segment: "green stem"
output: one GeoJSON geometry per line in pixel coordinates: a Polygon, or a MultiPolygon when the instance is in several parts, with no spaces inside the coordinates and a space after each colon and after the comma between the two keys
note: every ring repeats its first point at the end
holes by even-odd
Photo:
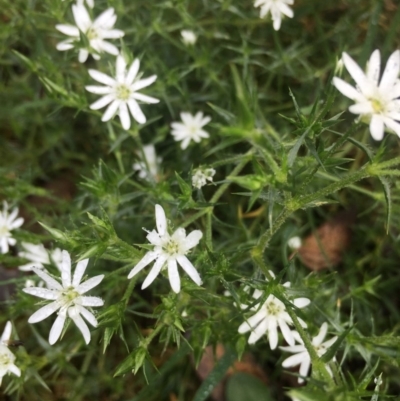
{"type": "Polygon", "coordinates": [[[160,323],[150,334],[150,335],[146,337],[143,341],[141,345],[146,348],[148,347],[148,346],[154,338],[162,329],[165,325],[164,323],[160,323]]]}
{"type": "Polygon", "coordinates": [[[212,240],[212,209],[209,209],[207,214],[206,217],[206,244],[209,250],[212,251],[213,247],[212,240]]]}
{"type": "Polygon", "coordinates": [[[400,156],[394,158],[384,162],[382,162],[378,164],[379,168],[386,168],[395,165],[400,164],[400,156]]]}

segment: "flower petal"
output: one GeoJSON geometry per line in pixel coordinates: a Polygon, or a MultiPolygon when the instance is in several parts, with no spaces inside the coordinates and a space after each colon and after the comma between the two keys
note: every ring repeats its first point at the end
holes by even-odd
{"type": "Polygon", "coordinates": [[[382,92],[386,92],[390,90],[396,82],[399,74],[400,68],[400,51],[396,49],[396,51],[392,53],[388,60],[380,82],[379,88],[382,92]]]}
{"type": "MultiPolygon", "coordinates": [[[[95,94],[104,95],[110,94],[112,92],[112,88],[111,88],[107,86],[85,86],[85,89],[90,92],[95,94]]],[[[107,102],[106,104],[108,104],[107,102]]],[[[101,108],[100,106],[99,108],[101,108]]]]}
{"type": "Polygon", "coordinates": [[[87,325],[82,318],[79,313],[79,311],[76,307],[72,307],[68,309],[68,314],[73,321],[81,332],[83,336],[86,343],[87,344],[89,344],[91,337],[90,332],[87,325]]]}
{"type": "Polygon", "coordinates": [[[153,282],[160,272],[167,258],[166,254],[161,254],[156,261],[146,278],[142,285],[141,289],[145,289],[146,288],[153,282]]]}
{"type": "Polygon", "coordinates": [[[153,251],[148,251],[144,256],[135,266],[131,271],[128,276],[127,278],[130,279],[143,269],[145,267],[158,257],[159,255],[158,253],[153,251]]]}
{"type": "Polygon", "coordinates": [[[79,38],[80,34],[79,33],[79,29],[75,26],[69,25],[59,24],[55,26],[56,29],[65,35],[74,37],[79,38]]]}
{"type": "Polygon", "coordinates": [[[11,336],[12,329],[12,325],[10,321],[6,321],[8,322],[6,324],[0,340],[2,341],[0,342],[4,342],[9,340],[11,336]]]}
{"type": "Polygon", "coordinates": [[[179,264],[196,284],[200,286],[202,283],[202,281],[199,274],[196,269],[193,265],[185,255],[178,255],[176,259],[179,264]]]}
{"type": "Polygon", "coordinates": [[[75,306],[78,308],[79,312],[93,327],[97,327],[98,323],[97,320],[93,314],[93,313],[88,310],[84,307],[80,305],[75,306]]]}
{"type": "Polygon", "coordinates": [[[67,288],[71,286],[71,259],[70,255],[67,251],[63,250],[62,253],[62,266],[61,275],[62,283],[64,288],[67,288]]]}
{"type": "Polygon", "coordinates": [[[383,120],[381,116],[374,114],[371,119],[369,129],[370,127],[370,132],[373,138],[377,141],[379,141],[383,139],[384,133],[384,124],[383,120]]]}
{"type": "Polygon", "coordinates": [[[135,92],[130,96],[133,98],[140,101],[145,102],[143,103],[155,104],[159,103],[159,99],[152,97],[136,92],[135,92]]]}
{"type": "Polygon", "coordinates": [[[133,83],[130,88],[132,92],[133,91],[137,91],[150,85],[156,81],[157,77],[157,75],[153,75],[147,78],[143,79],[133,83]]]}
{"type": "Polygon", "coordinates": [[[60,283],[50,276],[46,270],[33,267],[32,270],[33,271],[43,280],[44,280],[50,289],[53,289],[61,291],[64,289],[60,283]]]}
{"type": "Polygon", "coordinates": [[[184,246],[186,251],[198,245],[199,242],[203,235],[203,233],[199,230],[193,230],[185,239],[184,246]]]}
{"type": "Polygon", "coordinates": [[[99,307],[104,305],[104,301],[101,298],[93,296],[81,296],[80,299],[80,305],[87,307],[99,307]]]}
{"type": "Polygon", "coordinates": [[[52,345],[58,340],[60,336],[64,326],[66,318],[66,316],[65,312],[63,313],[59,313],[51,328],[49,335],[49,344],[52,345]]]}
{"type": "Polygon", "coordinates": [[[323,341],[327,333],[328,327],[328,326],[327,322],[324,322],[321,326],[318,335],[313,338],[312,340],[312,344],[315,346],[320,346],[323,341]]]}
{"type": "Polygon", "coordinates": [[[119,115],[122,127],[126,130],[130,130],[129,129],[131,125],[130,115],[129,114],[127,105],[125,102],[121,102],[119,109],[119,115]]]}
{"type": "Polygon", "coordinates": [[[104,275],[99,275],[89,279],[83,283],[76,287],[76,291],[80,294],[83,294],[87,292],[98,285],[104,278],[104,275]]]}
{"type": "Polygon", "coordinates": [[[380,52],[377,48],[371,55],[369,61],[367,65],[366,74],[367,78],[373,82],[377,87],[380,73],[380,52]]]}
{"type": "Polygon", "coordinates": [[[58,310],[61,306],[59,301],[55,301],[41,308],[32,315],[30,317],[28,320],[29,323],[36,323],[41,321],[45,319],[58,310]]]}
{"type": "Polygon", "coordinates": [[[90,105],[90,109],[95,110],[101,109],[102,108],[109,104],[111,102],[116,102],[115,99],[115,95],[110,93],[102,97],[98,100],[92,104],[90,105]]]}
{"type": "Polygon", "coordinates": [[[156,224],[158,233],[162,236],[166,233],[167,227],[167,222],[165,212],[162,206],[157,204],[155,206],[155,210],[156,224]]]}
{"type": "Polygon", "coordinates": [[[104,113],[102,117],[102,121],[104,122],[110,120],[115,114],[119,108],[121,103],[121,101],[119,100],[114,100],[108,107],[104,113]]]}
{"type": "Polygon", "coordinates": [[[114,79],[107,75],[96,70],[90,69],[89,68],[88,72],[91,77],[98,82],[99,82],[107,86],[109,86],[113,87],[116,83],[115,79],[114,79]]]}
{"type": "Polygon", "coordinates": [[[133,82],[136,77],[140,67],[140,63],[139,59],[135,59],[129,69],[126,77],[125,84],[130,86],[133,82]]]}
{"type": "Polygon", "coordinates": [[[135,120],[140,124],[144,124],[146,122],[146,118],[137,102],[131,97],[127,102],[130,111],[135,120]]]}
{"type": "Polygon", "coordinates": [[[86,259],[82,260],[77,263],[73,277],[72,285],[73,287],[77,287],[79,285],[82,278],[84,274],[89,261],[89,259],[86,259]]]}
{"type": "Polygon", "coordinates": [[[56,290],[49,289],[37,287],[32,287],[28,288],[24,288],[23,291],[24,292],[31,295],[48,300],[56,300],[59,296],[60,292],[56,290]]]}
{"type": "Polygon", "coordinates": [[[179,293],[180,291],[180,278],[178,270],[178,268],[176,260],[172,258],[168,260],[168,275],[170,283],[172,289],[175,293],[179,293]]]}

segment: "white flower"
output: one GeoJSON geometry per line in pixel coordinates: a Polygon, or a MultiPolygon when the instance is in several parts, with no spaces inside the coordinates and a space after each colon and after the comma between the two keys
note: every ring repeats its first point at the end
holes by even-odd
{"type": "Polygon", "coordinates": [[[12,246],[16,244],[16,240],[11,236],[11,230],[18,228],[22,225],[24,221],[22,217],[17,218],[18,212],[18,208],[14,208],[9,215],[8,209],[8,205],[6,201],[3,201],[3,210],[0,214],[0,252],[4,254],[8,252],[10,244],[12,246]]]}
{"type": "Polygon", "coordinates": [[[189,30],[183,30],[181,31],[182,41],[183,43],[188,46],[193,45],[195,44],[197,40],[197,36],[196,35],[193,31],[189,30]]]}
{"type": "MultiPolygon", "coordinates": [[[[277,299],[274,295],[270,294],[262,305],[259,303],[249,309],[257,312],[241,324],[238,330],[241,334],[251,331],[248,343],[253,344],[257,342],[265,333],[268,333],[268,337],[271,350],[275,349],[278,343],[278,325],[282,332],[283,336],[288,344],[293,345],[295,344],[294,332],[290,330],[288,325],[292,325],[293,323],[291,318],[287,312],[284,303],[277,299]]],[[[306,298],[297,298],[291,301],[297,308],[305,308],[311,301],[306,298]]],[[[255,290],[253,298],[258,299],[263,296],[263,291],[255,290]]],[[[307,327],[306,323],[300,318],[298,319],[302,327],[307,327]]],[[[290,282],[283,283],[283,287],[290,287],[290,282]]],[[[247,308],[247,305],[242,305],[241,308],[247,308]]],[[[271,270],[270,273],[274,278],[275,276],[271,270]]]]}
{"type": "Polygon", "coordinates": [[[61,284],[56,280],[50,276],[46,270],[34,267],[32,269],[36,274],[46,282],[48,288],[33,287],[23,289],[24,292],[37,297],[53,301],[35,312],[28,320],[29,323],[36,323],[43,320],[58,310],[58,315],[49,333],[49,344],[54,344],[60,337],[67,315],[72,319],[82,334],[87,345],[91,338],[89,330],[81,315],[95,328],[98,324],[94,315],[85,307],[98,307],[104,304],[103,299],[92,296],[84,296],[84,294],[99,284],[103,279],[105,275],[100,275],[93,277],[80,284],[88,263],[88,259],[78,262],[72,280],[71,277],[71,260],[68,251],[62,251],[62,255],[61,284]]]}
{"type": "Polygon", "coordinates": [[[30,262],[26,264],[18,267],[22,271],[31,271],[33,267],[42,268],[44,264],[48,264],[54,263],[61,272],[62,260],[62,256],[61,251],[58,247],[52,251],[46,250],[42,244],[22,243],[24,250],[18,253],[18,256],[22,258],[28,259],[30,262]]]}
{"type": "Polygon", "coordinates": [[[379,82],[380,70],[380,53],[378,49],[371,54],[365,74],[357,64],[347,53],[343,53],[342,58],[344,64],[349,73],[356,82],[356,89],[338,77],[333,77],[333,84],[341,93],[355,102],[355,104],[349,107],[349,111],[355,114],[359,114],[360,118],[368,122],[371,135],[377,141],[382,140],[385,126],[394,131],[400,138],[400,99],[400,82],[398,79],[400,68],[400,51],[396,50],[389,58],[382,76],[379,82]]]}
{"type": "Polygon", "coordinates": [[[133,169],[139,172],[139,177],[148,181],[158,181],[159,177],[158,168],[163,158],[157,157],[156,152],[154,145],[151,144],[143,146],[143,152],[144,160],[139,161],[133,164],[133,169]]]}
{"type": "Polygon", "coordinates": [[[203,113],[199,112],[194,116],[187,112],[180,113],[182,123],[178,122],[174,122],[171,124],[172,130],[171,134],[174,136],[175,141],[182,141],[181,146],[182,149],[186,149],[188,146],[191,140],[193,140],[198,143],[203,138],[208,138],[209,134],[201,128],[212,120],[207,116],[203,117],[203,113]]]}
{"type": "Polygon", "coordinates": [[[291,237],[288,241],[288,246],[292,249],[296,250],[300,248],[302,244],[301,238],[297,236],[293,236],[295,237],[291,237]]]}
{"type": "Polygon", "coordinates": [[[116,77],[115,79],[105,74],[95,70],[89,70],[90,77],[106,86],[86,86],[87,91],[103,96],[89,107],[94,110],[100,109],[109,104],[108,108],[103,115],[102,121],[109,121],[117,111],[122,125],[125,130],[129,130],[131,123],[128,108],[136,121],[141,124],[146,123],[146,118],[141,109],[137,101],[148,103],[159,103],[158,99],[136,92],[150,85],[156,80],[157,76],[153,75],[144,79],[140,79],[139,71],[140,63],[139,59],[135,59],[127,72],[126,69],[127,65],[123,56],[119,55],[116,60],[116,77]]]}
{"type": "Polygon", "coordinates": [[[167,230],[167,222],[164,210],[160,205],[156,205],[155,210],[157,230],[153,230],[148,233],[147,238],[154,247],[153,251],[148,251],[140,261],[136,265],[128,275],[128,279],[133,277],[149,264],[155,260],[153,267],[143,283],[141,288],[143,289],[149,286],[157,276],[165,265],[167,265],[170,284],[174,292],[180,293],[180,278],[177,263],[179,264],[194,282],[198,285],[202,284],[201,278],[195,268],[186,256],[189,251],[198,244],[203,235],[200,230],[194,230],[187,236],[184,228],[179,228],[170,236],[167,230]]]}
{"type": "MultiPolygon", "coordinates": [[[[85,62],[90,54],[97,60],[100,59],[100,54],[104,52],[117,56],[120,53],[116,46],[104,39],[117,39],[124,36],[124,32],[116,29],[112,29],[117,19],[113,8],[109,8],[92,21],[89,14],[82,1],[72,6],[73,15],[77,26],[60,24],[56,25],[56,29],[71,38],[57,44],[56,48],[60,51],[65,51],[74,48],[74,45],[80,41],[80,33],[82,32],[87,38],[90,46],[87,48],[80,49],[78,58],[81,63],[85,62]]],[[[88,4],[93,2],[88,0],[88,4]]]]}
{"type": "Polygon", "coordinates": [[[205,185],[207,184],[207,180],[211,182],[213,181],[213,177],[216,173],[215,169],[211,168],[206,168],[204,169],[200,168],[195,170],[194,169],[194,174],[192,176],[192,183],[193,187],[195,187],[199,189],[205,185]]]}
{"type": "Polygon", "coordinates": [[[268,13],[271,13],[271,17],[273,22],[273,26],[275,30],[279,30],[281,25],[282,15],[292,18],[294,14],[292,10],[288,5],[293,5],[294,0],[256,0],[254,6],[255,7],[261,7],[260,14],[260,18],[264,18],[268,13]]]}
{"type": "MultiPolygon", "coordinates": [[[[300,365],[299,375],[305,377],[308,373],[310,368],[311,362],[311,358],[301,338],[297,332],[294,332],[295,339],[302,344],[290,346],[280,347],[281,349],[295,354],[287,358],[281,363],[284,368],[288,368],[300,365]]],[[[324,342],[323,341],[327,333],[328,325],[325,321],[321,327],[317,336],[313,337],[312,342],[318,356],[320,357],[325,354],[330,346],[337,340],[337,336],[336,336],[329,340],[324,342]]],[[[300,377],[298,379],[299,384],[305,381],[300,377]]],[[[327,369],[330,374],[332,373],[327,365],[327,369]]]]}
{"type": "Polygon", "coordinates": [[[21,373],[20,369],[14,364],[16,358],[14,354],[9,350],[8,345],[8,341],[10,340],[12,329],[11,321],[7,321],[6,325],[0,340],[0,384],[1,386],[2,379],[6,374],[10,372],[19,377],[20,377],[21,373]]]}

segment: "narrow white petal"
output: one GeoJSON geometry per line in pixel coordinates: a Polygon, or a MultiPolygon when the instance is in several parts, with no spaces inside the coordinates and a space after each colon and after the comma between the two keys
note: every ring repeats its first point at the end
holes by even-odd
{"type": "Polygon", "coordinates": [[[6,325],[5,326],[4,330],[1,337],[1,342],[4,342],[9,340],[11,336],[12,329],[12,325],[10,321],[7,321],[6,325]]]}
{"type": "Polygon", "coordinates": [[[133,98],[137,100],[141,101],[145,103],[154,104],[159,103],[159,99],[145,95],[140,93],[135,92],[130,96],[133,98]]]}
{"type": "Polygon", "coordinates": [[[50,345],[53,345],[59,338],[63,329],[66,317],[65,313],[59,313],[51,328],[49,335],[49,341],[50,345]]]}
{"type": "Polygon", "coordinates": [[[293,18],[294,15],[293,10],[284,3],[281,3],[279,7],[282,14],[283,14],[290,18],[293,18]]]}
{"type": "Polygon", "coordinates": [[[81,296],[80,299],[80,303],[82,306],[95,307],[99,307],[104,305],[104,301],[101,298],[93,296],[81,296]]]}
{"type": "Polygon", "coordinates": [[[380,73],[380,52],[377,48],[371,55],[369,61],[367,65],[366,74],[367,78],[373,82],[377,87],[380,73]]]}
{"type": "Polygon", "coordinates": [[[135,59],[129,69],[127,74],[125,83],[128,85],[131,85],[136,77],[140,67],[140,63],[139,59],[135,59]]]}
{"type": "Polygon", "coordinates": [[[139,80],[139,81],[133,83],[130,88],[133,91],[137,91],[152,84],[157,78],[156,74],[147,78],[139,80]]]}
{"type": "Polygon", "coordinates": [[[321,326],[321,327],[317,336],[315,336],[312,340],[312,344],[315,346],[319,346],[323,341],[327,333],[328,327],[328,326],[327,322],[324,322],[321,326]]]}
{"type": "Polygon", "coordinates": [[[72,42],[64,41],[62,42],[61,42],[56,45],[56,49],[59,51],[66,51],[71,49],[75,47],[70,43],[72,42]]]}
{"type": "Polygon", "coordinates": [[[354,114],[372,114],[374,111],[372,106],[370,102],[364,102],[362,103],[357,103],[349,107],[349,111],[354,114]]]}
{"type": "Polygon", "coordinates": [[[369,129],[370,127],[370,132],[375,141],[379,141],[383,139],[384,133],[384,123],[382,117],[378,115],[373,115],[371,119],[369,129]]]}
{"type": "Polygon", "coordinates": [[[121,102],[118,113],[119,115],[122,127],[126,130],[130,130],[129,129],[131,125],[130,115],[129,114],[127,105],[125,102],[121,102]]]}
{"type": "Polygon", "coordinates": [[[80,305],[75,306],[78,308],[79,312],[93,327],[97,327],[98,323],[97,320],[93,314],[93,313],[88,310],[84,307],[80,305]]]}
{"type": "Polygon", "coordinates": [[[258,312],[250,317],[243,323],[239,326],[238,332],[242,334],[250,330],[251,330],[259,324],[262,320],[266,319],[266,313],[265,311],[262,307],[258,312]]]}
{"type": "Polygon", "coordinates": [[[75,26],[69,25],[59,24],[55,26],[57,30],[66,35],[74,37],[79,38],[79,29],[75,26]]]}
{"type": "Polygon", "coordinates": [[[167,256],[163,254],[158,257],[158,258],[150,271],[142,285],[141,289],[145,289],[146,288],[153,282],[160,272],[163,266],[166,261],[167,257],[167,256]]]}
{"type": "Polygon", "coordinates": [[[268,323],[268,334],[269,342],[271,350],[274,350],[277,346],[278,342],[278,338],[277,323],[276,319],[270,319],[268,323]]]}
{"type": "Polygon", "coordinates": [[[342,55],[342,59],[347,70],[357,84],[361,91],[362,91],[366,84],[367,80],[365,75],[361,68],[358,65],[348,54],[344,52],[342,55]]]}
{"type": "Polygon", "coordinates": [[[196,284],[200,286],[202,283],[202,281],[199,274],[196,269],[186,256],[182,255],[178,255],[176,259],[179,264],[196,284]]]}
{"type": "Polygon", "coordinates": [[[254,328],[249,337],[248,342],[249,344],[253,344],[257,342],[266,332],[268,327],[268,319],[265,319],[261,321],[259,325],[254,328]]]}
{"type": "Polygon", "coordinates": [[[102,121],[104,122],[110,120],[115,114],[119,108],[121,103],[121,101],[119,100],[114,100],[107,108],[102,117],[102,121]]]}
{"type": "Polygon", "coordinates": [[[178,270],[177,263],[175,259],[169,259],[168,262],[168,275],[170,283],[172,289],[175,293],[179,293],[180,291],[180,278],[178,270]]]}
{"type": "Polygon", "coordinates": [[[198,245],[199,242],[203,235],[201,231],[199,230],[194,230],[188,235],[184,241],[184,244],[185,250],[188,250],[198,245]]]}
{"type": "Polygon", "coordinates": [[[8,364],[8,370],[15,375],[19,377],[21,376],[21,372],[19,368],[14,364],[10,364],[9,366],[8,364]]]}
{"type": "Polygon", "coordinates": [[[119,51],[117,47],[111,43],[110,43],[106,41],[102,40],[99,47],[100,48],[100,52],[105,52],[110,54],[116,56],[119,54],[119,51]]]}
{"type": "Polygon", "coordinates": [[[114,79],[107,75],[96,70],[90,69],[88,71],[90,76],[95,80],[107,86],[109,86],[113,87],[116,83],[115,79],[114,79]]]}
{"type": "Polygon", "coordinates": [[[292,332],[288,326],[284,319],[279,319],[278,323],[284,337],[286,341],[290,346],[294,346],[295,344],[295,340],[293,336],[292,332]]]}
{"type": "Polygon", "coordinates": [[[118,39],[123,37],[124,36],[124,32],[120,30],[116,29],[112,29],[114,30],[108,30],[103,32],[102,36],[106,39],[118,39]]]}
{"type": "Polygon", "coordinates": [[[57,301],[55,301],[41,308],[32,315],[31,316],[28,320],[29,323],[36,323],[41,321],[47,318],[48,317],[61,307],[60,303],[57,301]]]}
{"type": "MultiPolygon", "coordinates": [[[[323,346],[327,349],[331,347],[336,341],[338,337],[336,336],[334,336],[334,337],[327,341],[323,343],[323,346]]],[[[324,354],[326,352],[325,350],[324,354]]]]}
{"type": "Polygon", "coordinates": [[[70,255],[67,251],[63,250],[62,253],[62,268],[61,273],[62,283],[64,288],[71,286],[71,259],[70,255]]]}
{"type": "Polygon", "coordinates": [[[116,102],[114,94],[107,94],[92,104],[90,105],[90,109],[95,110],[101,109],[102,108],[109,104],[111,102],[116,102]]]}
{"type": "Polygon", "coordinates": [[[157,204],[155,206],[155,210],[156,224],[158,233],[162,236],[166,233],[167,227],[167,222],[165,212],[162,206],[157,204]]]}
{"type": "Polygon", "coordinates": [[[134,276],[159,256],[157,252],[152,251],[148,251],[144,256],[135,266],[131,271],[128,276],[127,278],[130,279],[134,276]]]}
{"type": "Polygon", "coordinates": [[[89,259],[86,259],[82,260],[77,263],[73,277],[72,285],[73,287],[77,287],[79,285],[82,278],[84,274],[89,261],[89,259]]]}
{"type": "Polygon", "coordinates": [[[82,5],[73,5],[72,8],[73,13],[76,25],[77,25],[80,30],[85,34],[90,26],[91,28],[92,22],[88,12],[84,6],[82,5]]]}
{"type": "MultiPolygon", "coordinates": [[[[104,95],[109,94],[112,92],[112,88],[111,88],[107,86],[85,86],[85,89],[90,92],[95,94],[104,95]]],[[[107,102],[106,104],[108,104],[107,102]]],[[[101,108],[100,106],[99,108],[101,108]]]]}
{"type": "Polygon", "coordinates": [[[28,294],[41,298],[48,300],[56,300],[59,296],[60,295],[59,291],[44,288],[36,287],[32,287],[28,288],[24,288],[23,291],[28,294]]]}
{"type": "Polygon", "coordinates": [[[131,97],[128,101],[128,106],[132,115],[136,121],[140,124],[144,124],[146,122],[146,118],[137,102],[131,97]]]}
{"type": "Polygon", "coordinates": [[[301,352],[290,356],[283,361],[282,363],[282,367],[287,368],[289,368],[294,367],[300,365],[305,359],[309,358],[308,353],[306,352],[301,352]]]}
{"type": "Polygon", "coordinates": [[[89,344],[91,337],[90,332],[87,325],[84,321],[80,315],[78,310],[74,307],[68,309],[68,314],[73,321],[81,332],[83,336],[86,343],[87,344],[89,344]]]}
{"type": "Polygon", "coordinates": [[[400,68],[400,51],[396,50],[389,58],[388,60],[380,82],[379,87],[384,93],[390,90],[396,82],[399,74],[400,68]]]}
{"type": "Polygon", "coordinates": [[[311,301],[307,298],[301,297],[302,298],[298,298],[294,299],[293,304],[298,308],[303,308],[309,305],[311,301]]]}
{"type": "Polygon", "coordinates": [[[43,280],[44,280],[50,289],[53,289],[61,291],[63,288],[61,284],[50,276],[47,272],[46,270],[33,267],[32,270],[33,271],[43,280]]]}
{"type": "MultiPolygon", "coordinates": [[[[87,58],[88,58],[89,54],[88,50],[84,49],[80,49],[78,55],[78,60],[81,64],[82,63],[86,62],[87,58]]],[[[92,56],[95,58],[95,55],[92,56]]]]}
{"type": "Polygon", "coordinates": [[[118,55],[116,59],[116,80],[121,83],[125,82],[124,81],[126,67],[126,63],[125,59],[122,55],[118,55]]]}
{"type": "Polygon", "coordinates": [[[76,291],[80,294],[83,294],[87,292],[98,285],[103,279],[104,277],[104,275],[99,275],[89,279],[83,283],[76,287],[76,291]]]}
{"type": "MultiPolygon", "coordinates": [[[[310,358],[306,359],[304,359],[300,366],[300,368],[299,372],[300,376],[306,377],[308,374],[310,368],[311,362],[310,358]]],[[[298,380],[298,383],[301,383],[305,380],[300,377],[298,380]]]]}
{"type": "Polygon", "coordinates": [[[345,96],[355,101],[361,102],[365,102],[366,100],[362,94],[349,84],[344,81],[340,78],[334,77],[332,81],[333,85],[345,96]]]}
{"type": "Polygon", "coordinates": [[[390,118],[383,117],[384,122],[388,128],[389,128],[392,130],[400,137],[400,124],[390,118]]]}

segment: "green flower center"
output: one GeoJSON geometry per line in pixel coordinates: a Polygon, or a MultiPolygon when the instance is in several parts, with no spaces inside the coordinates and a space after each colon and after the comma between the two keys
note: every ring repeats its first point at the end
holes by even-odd
{"type": "Polygon", "coordinates": [[[174,255],[180,253],[179,251],[180,249],[179,244],[172,240],[171,240],[164,246],[164,250],[170,255],[174,255]]]}
{"type": "Polygon", "coordinates": [[[13,362],[15,358],[13,354],[4,346],[0,346],[0,366],[5,367],[13,363],[13,362]]]}
{"type": "Polygon", "coordinates": [[[9,230],[7,226],[0,226],[0,237],[2,237],[6,236],[9,232],[9,230]]]}
{"type": "Polygon", "coordinates": [[[73,305],[76,298],[80,296],[80,295],[76,290],[74,287],[69,287],[69,288],[65,290],[62,294],[63,299],[64,303],[65,306],[69,306],[73,305]]]}
{"type": "Polygon", "coordinates": [[[270,301],[265,305],[268,315],[272,315],[277,316],[283,312],[283,309],[281,305],[277,303],[272,300],[273,301],[270,301]]]}
{"type": "Polygon", "coordinates": [[[91,28],[90,27],[86,33],[86,35],[89,41],[92,40],[97,39],[99,36],[97,30],[92,27],[91,28]]]}
{"type": "Polygon", "coordinates": [[[131,93],[130,88],[123,84],[121,84],[116,87],[116,97],[121,100],[126,101],[130,98],[131,93]]]}
{"type": "Polygon", "coordinates": [[[371,104],[373,109],[375,113],[379,114],[383,112],[384,112],[385,108],[383,103],[378,99],[376,98],[372,98],[374,99],[370,99],[371,104]]]}

